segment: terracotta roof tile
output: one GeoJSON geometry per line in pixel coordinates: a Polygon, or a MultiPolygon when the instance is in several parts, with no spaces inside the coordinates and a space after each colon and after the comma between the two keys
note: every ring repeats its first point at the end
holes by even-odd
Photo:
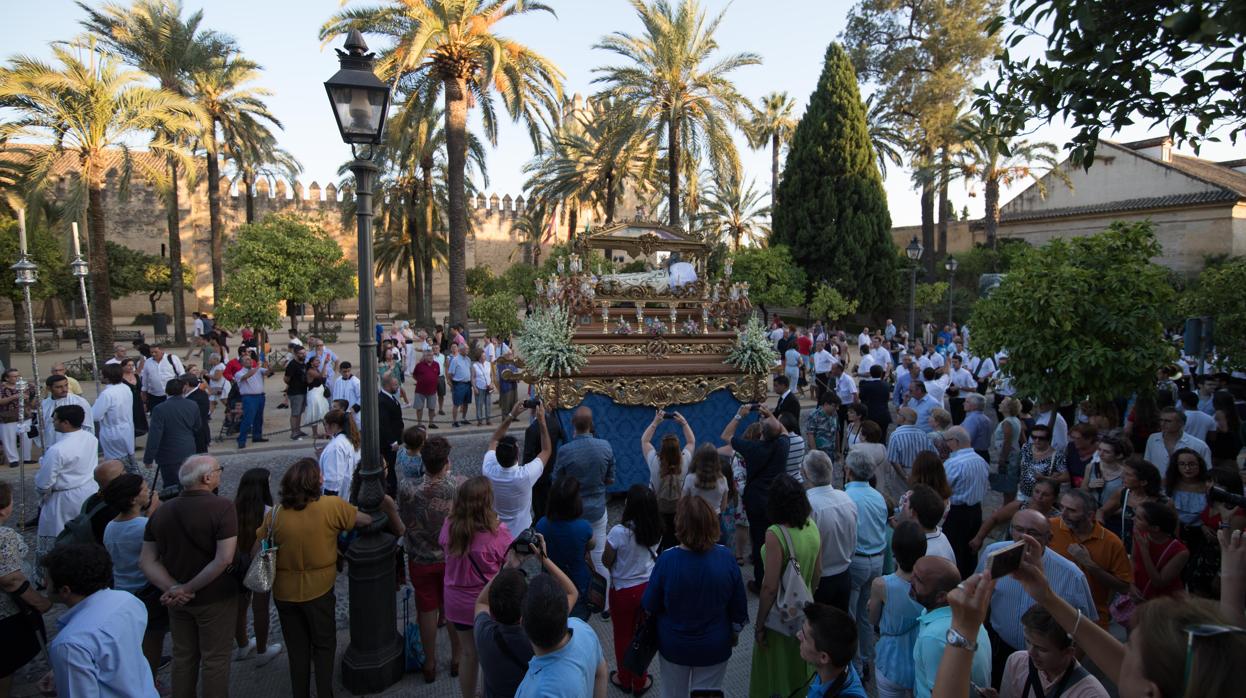
{"type": "Polygon", "coordinates": [[[1235,192],[1224,189],[1218,190],[1157,197],[1138,198],[1083,206],[1056,209],[1024,211],[1013,213],[1001,213],[1001,223],[1007,223],[1041,219],[1069,217],[1178,207],[1216,203],[1228,203],[1238,201],[1242,196],[1235,192]]]}

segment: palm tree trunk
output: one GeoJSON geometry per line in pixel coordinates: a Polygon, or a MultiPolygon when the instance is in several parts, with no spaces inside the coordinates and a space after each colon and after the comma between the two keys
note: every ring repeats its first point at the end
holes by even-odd
{"type": "Polygon", "coordinates": [[[420,252],[421,232],[419,228],[419,189],[417,184],[413,181],[407,204],[407,224],[409,243],[408,296],[408,312],[417,320],[424,317],[423,299],[421,295],[422,285],[422,268],[420,262],[420,252]]]}
{"type": "Polygon", "coordinates": [[[679,119],[672,113],[668,125],[668,224],[677,229],[680,225],[680,185],[679,178],[680,156],[679,119]]]}
{"type": "Polygon", "coordinates": [[[948,237],[950,206],[948,191],[949,185],[948,176],[950,169],[950,157],[945,146],[940,153],[940,165],[938,184],[938,250],[941,255],[946,255],[948,251],[948,237]]]}
{"type": "Polygon", "coordinates": [[[247,224],[253,224],[255,217],[255,201],[253,189],[254,182],[249,174],[244,173],[243,177],[243,181],[245,189],[244,199],[245,203],[245,219],[247,224]]]}
{"type": "Polygon", "coordinates": [[[773,208],[777,202],[777,187],[779,176],[779,164],[781,144],[779,134],[776,133],[772,135],[772,157],[771,168],[772,172],[771,195],[771,207],[773,208]]]}
{"type": "Polygon", "coordinates": [[[467,219],[465,181],[466,147],[466,124],[467,108],[465,79],[456,77],[445,79],[445,126],[447,143],[449,216],[449,320],[451,324],[467,325],[466,250],[467,219]]]}
{"type": "MultiPolygon", "coordinates": [[[[207,167],[207,189],[209,208],[210,236],[210,260],[213,285],[213,304],[218,307],[221,303],[224,280],[223,275],[223,235],[221,215],[219,184],[220,174],[216,140],[213,134],[205,139],[207,167]]],[[[215,119],[210,127],[215,128],[215,119]]]]}
{"type": "MultiPolygon", "coordinates": [[[[89,260],[91,267],[97,270],[107,270],[106,233],[103,200],[103,183],[100,177],[88,175],[88,218],[89,260]]],[[[94,296],[92,317],[97,351],[96,362],[104,361],[113,345],[114,330],[109,277],[107,273],[92,274],[94,296]]],[[[170,232],[171,241],[179,239],[173,228],[170,232]]]]}
{"type": "Polygon", "coordinates": [[[984,222],[987,244],[990,249],[995,250],[997,246],[997,239],[999,219],[999,179],[987,178],[984,187],[984,199],[985,209],[984,222]]]}
{"type": "Polygon", "coordinates": [[[423,306],[424,314],[420,318],[426,323],[433,323],[433,238],[434,210],[432,172],[434,163],[431,157],[421,162],[422,181],[421,186],[422,191],[421,202],[423,216],[422,235],[420,251],[421,255],[420,260],[423,266],[423,306]]]}
{"type": "Polygon", "coordinates": [[[924,249],[922,262],[928,275],[933,272],[935,233],[934,213],[935,197],[935,185],[933,181],[927,181],[922,184],[920,200],[922,243],[924,249]]]}
{"type": "Polygon", "coordinates": [[[614,178],[613,165],[608,165],[605,170],[604,174],[605,186],[605,225],[613,224],[616,204],[616,195],[614,183],[614,178]]]}
{"type": "Polygon", "coordinates": [[[578,207],[573,203],[568,203],[568,243],[571,247],[575,247],[572,243],[577,231],[578,221],[578,207]]]}
{"type": "MultiPolygon", "coordinates": [[[[181,345],[187,342],[185,323],[184,287],[180,231],[179,177],[176,161],[170,155],[168,162],[170,173],[170,190],[167,214],[167,224],[169,243],[170,285],[173,301],[174,343],[181,345]]],[[[99,252],[104,255],[100,263],[95,260],[96,246],[92,243],[91,262],[95,269],[107,269],[107,259],[102,236],[104,214],[101,208],[99,212],[99,228],[92,219],[92,229],[88,236],[93,240],[100,234],[99,252]]],[[[109,314],[108,323],[108,340],[99,339],[102,335],[100,331],[96,331],[97,347],[111,347],[112,321],[109,314]]],[[[90,202],[92,216],[95,216],[96,201],[90,202]]],[[[97,305],[97,315],[103,313],[103,308],[97,305]]],[[[97,297],[100,292],[98,280],[96,286],[97,297]]],[[[97,277],[107,277],[107,274],[96,274],[97,277]]],[[[107,309],[111,312],[111,298],[107,309]]],[[[106,288],[103,293],[107,298],[108,292],[106,288]]]]}

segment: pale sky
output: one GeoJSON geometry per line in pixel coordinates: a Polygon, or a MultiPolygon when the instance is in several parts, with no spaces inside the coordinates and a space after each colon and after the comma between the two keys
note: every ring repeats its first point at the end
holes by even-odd
{"type": "MultiPolygon", "coordinates": [[[[338,0],[183,0],[187,10],[204,9],[204,26],[235,36],[244,54],[265,68],[261,84],[274,92],[269,106],[286,128],[279,135],[280,144],[302,161],[304,186],[316,180],[322,187],[336,179],[337,168],[349,158],[349,148],[339,140],[322,83],[338,69],[331,47],[321,48],[317,35],[321,23],[341,6],[338,0]]],[[[751,51],[760,55],[764,64],[740,69],[732,76],[741,93],[754,101],[770,91],[786,91],[796,100],[799,117],[820,74],[825,48],[841,31],[852,3],[847,0],[702,0],[713,13],[728,7],[717,37],[725,52],[751,51]]],[[[626,0],[544,0],[558,12],[557,18],[544,13],[505,21],[500,31],[552,59],[564,71],[566,92],[588,94],[596,90],[592,68],[617,61],[613,55],[591,48],[600,37],[617,30],[639,33],[640,23],[626,0]]],[[[5,61],[16,54],[49,57],[48,42],[71,39],[80,34],[81,11],[72,0],[5,1],[0,40],[5,61]]],[[[487,149],[490,185],[485,191],[514,197],[522,192],[522,166],[533,154],[525,130],[508,122],[499,131],[498,147],[487,149]]],[[[892,166],[885,184],[894,225],[920,223],[918,200],[907,172],[892,166]]],[[[750,151],[736,134],[747,176],[762,190],[769,191],[769,152],[750,151]]],[[[1201,155],[1220,161],[1246,155],[1246,145],[1208,144],[1201,155]]],[[[952,200],[957,212],[966,204],[975,217],[981,215],[981,196],[970,197],[960,184],[953,187],[952,200]]],[[[1032,136],[1062,145],[1070,130],[1046,125],[1032,136]]],[[[1110,138],[1135,140],[1163,133],[1140,125],[1110,138]]],[[[1016,191],[1003,193],[1006,202],[1016,191]]]]}

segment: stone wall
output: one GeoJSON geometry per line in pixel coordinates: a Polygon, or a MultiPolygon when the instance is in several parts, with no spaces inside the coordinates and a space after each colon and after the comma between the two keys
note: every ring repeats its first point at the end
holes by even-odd
{"type": "MultiPolygon", "coordinates": [[[[271,213],[295,213],[315,220],[338,241],[347,259],[357,260],[357,246],[353,218],[343,222],[343,205],[354,196],[349,188],[339,189],[332,183],[322,187],[316,180],[307,185],[260,181],[256,187],[255,214],[256,221],[271,213]]],[[[168,236],[165,205],[152,184],[138,179],[132,182],[128,197],[121,198],[114,171],[105,190],[104,200],[108,240],[156,255],[167,255],[168,236]]],[[[527,208],[523,197],[492,195],[469,199],[472,232],[467,240],[467,268],[485,264],[499,273],[523,258],[511,222],[527,208]]],[[[192,189],[182,182],[180,193],[181,239],[183,259],[194,272],[186,281],[185,310],[212,310],[212,281],[210,255],[210,232],[206,182],[201,179],[192,189]]],[[[407,311],[407,288],[405,272],[392,272],[374,278],[377,312],[404,315],[407,311]]],[[[245,200],[237,186],[222,178],[220,185],[223,223],[227,244],[237,227],[245,223],[245,200]]],[[[432,308],[439,321],[448,310],[448,270],[442,266],[434,269],[432,308]]],[[[151,310],[145,293],[113,301],[114,315],[121,321],[151,310]]],[[[50,196],[56,202],[68,198],[69,176],[61,175],[50,196]]],[[[348,314],[355,312],[357,305],[352,298],[336,302],[335,308],[348,314]]],[[[173,300],[167,295],[156,304],[159,311],[171,313],[173,300]]],[[[567,238],[566,222],[561,221],[557,236],[561,241],[567,238]]],[[[0,312],[11,317],[11,308],[4,307],[0,312]]],[[[381,200],[378,209],[389,204],[381,200]]]]}

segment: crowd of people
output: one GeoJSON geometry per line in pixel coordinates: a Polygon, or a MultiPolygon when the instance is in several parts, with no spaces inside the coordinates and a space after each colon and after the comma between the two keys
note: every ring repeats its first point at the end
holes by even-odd
{"type": "MultiPolygon", "coordinates": [[[[1156,393],[1098,406],[1031,401],[1008,386],[1006,355],[979,357],[968,351],[968,331],[950,326],[911,340],[889,322],[849,348],[841,331],[774,325],[771,336],[782,359],[773,401],[746,404],[715,434],[699,434],[679,411],[658,409],[637,444],[611,443],[595,436],[594,415],[586,406],[573,411],[566,435],[551,408],[501,389],[510,347],[491,338],[471,344],[456,327],[445,340],[400,325],[381,339],[381,439],[388,480],[381,510],[404,558],[429,684],[446,668],[464,696],[605,696],[610,688],[640,697],[658,683],[663,696],[722,695],[729,664],[747,662],[749,696],[964,696],[1232,696],[1234,660],[1246,660],[1246,551],[1239,404],[1222,375],[1181,386],[1161,374],[1156,393]],[[465,423],[470,399],[480,425],[494,422],[492,386],[497,386],[499,415],[476,477],[457,475],[450,441],[434,432],[445,392],[451,393],[452,425],[465,423]],[[626,489],[619,521],[611,526],[607,503],[618,449],[640,449],[648,480],[626,489]],[[596,615],[610,625],[613,657],[589,621],[596,615]],[[1014,569],[997,567],[1017,543],[1025,550],[1014,569]],[[436,661],[443,627],[451,659],[447,668],[436,661]],[[747,629],[753,639],[746,657],[738,639],[747,629]],[[417,409],[416,424],[404,425],[402,409],[417,409]],[[1001,505],[983,512],[992,491],[1001,505]],[[526,419],[522,440],[509,432],[526,419]],[[677,428],[655,437],[667,419],[677,428]]],[[[0,528],[0,622],[17,647],[0,667],[6,680],[39,651],[26,631],[55,600],[69,607],[47,652],[53,669],[45,683],[69,696],[95,685],[117,695],[227,696],[232,662],[287,654],[293,695],[332,695],[340,540],[374,520],[354,504],[360,459],[358,378],[317,339],[294,342],[284,377],[293,440],[308,426],[328,439],[316,458],[299,459],[273,485],[264,467],[245,472],[233,500],[216,495],[222,468],[205,450],[211,403],[240,405],[239,445],[261,424],[267,353],[262,337],[245,336],[227,393],[152,345],[139,371],[146,409],[134,409],[123,355],[104,369],[108,387],[94,406],[79,404],[63,375],[49,377],[46,398],[29,397],[56,432],[41,461],[38,572],[29,581],[20,569],[25,545],[12,529],[0,528]],[[276,573],[270,594],[249,592],[238,583],[243,560],[275,548],[276,573]],[[116,420],[143,411],[149,438],[141,463],[116,420]],[[285,647],[269,639],[269,603],[275,606],[285,647]],[[172,662],[171,687],[153,679],[165,662],[172,662]],[[172,656],[160,655],[170,633],[172,656]]],[[[214,329],[202,343],[208,366],[223,343],[214,329]]],[[[13,384],[8,373],[0,390],[0,413],[9,414],[13,384]]],[[[12,513],[12,490],[0,484],[0,520],[12,513]]]]}

